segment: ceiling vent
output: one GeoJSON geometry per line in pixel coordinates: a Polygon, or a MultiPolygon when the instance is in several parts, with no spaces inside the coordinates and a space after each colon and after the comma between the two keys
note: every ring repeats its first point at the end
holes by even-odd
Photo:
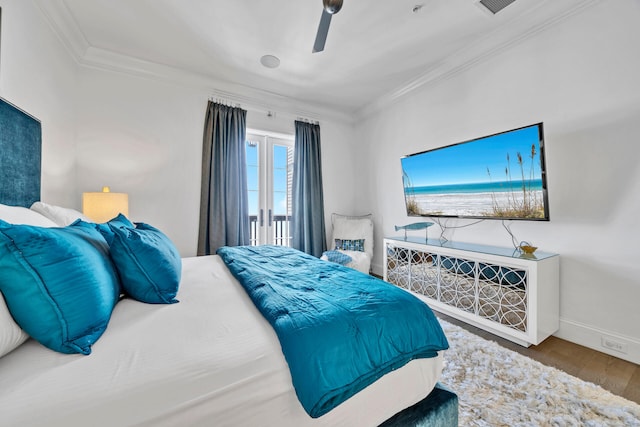
{"type": "Polygon", "coordinates": [[[478,3],[485,8],[490,12],[495,15],[496,14],[514,2],[516,0],[479,0],[478,3]]]}

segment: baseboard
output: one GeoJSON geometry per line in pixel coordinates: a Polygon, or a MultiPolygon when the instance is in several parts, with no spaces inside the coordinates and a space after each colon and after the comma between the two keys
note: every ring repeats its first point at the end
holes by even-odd
{"type": "Polygon", "coordinates": [[[616,357],[636,364],[640,364],[640,340],[617,333],[567,319],[560,318],[560,330],[553,335],[557,337],[616,357]],[[605,342],[612,344],[615,347],[619,347],[620,351],[604,346],[605,342]]]}
{"type": "Polygon", "coordinates": [[[371,266],[371,272],[378,276],[382,277],[383,275],[383,268],[382,264],[374,263],[372,263],[371,266]]]}

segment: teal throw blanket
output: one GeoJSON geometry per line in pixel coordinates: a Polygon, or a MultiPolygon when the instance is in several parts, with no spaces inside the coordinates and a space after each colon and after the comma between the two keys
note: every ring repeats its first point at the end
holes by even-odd
{"type": "Polygon", "coordinates": [[[280,341],[283,353],[290,369],[294,388],[303,407],[314,418],[321,416],[389,372],[401,367],[413,359],[435,357],[438,351],[448,349],[448,342],[436,318],[428,306],[407,292],[381,280],[335,263],[329,263],[291,248],[276,246],[221,247],[218,252],[232,273],[245,289],[257,308],[273,327],[280,341]]]}

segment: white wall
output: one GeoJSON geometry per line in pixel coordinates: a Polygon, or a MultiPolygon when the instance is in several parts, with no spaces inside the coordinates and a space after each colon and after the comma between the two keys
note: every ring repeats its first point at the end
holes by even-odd
{"type": "Polygon", "coordinates": [[[184,256],[195,255],[197,241],[201,146],[202,133],[207,96],[188,88],[128,75],[83,67],[80,72],[80,89],[77,133],[78,191],[99,191],[104,184],[110,186],[112,191],[129,193],[129,215],[133,221],[147,222],[166,232],[184,256]]]}
{"type": "Polygon", "coordinates": [[[79,207],[80,198],[77,193],[75,171],[75,88],[77,66],[31,1],[17,0],[0,0],[2,11],[2,33],[0,39],[0,96],[39,119],[42,124],[42,200],[71,207],[79,207]]]}
{"type": "MultiPolygon", "coordinates": [[[[197,83],[159,80],[122,73],[82,67],[80,73],[77,132],[78,191],[96,191],[107,184],[115,191],[128,193],[132,220],[150,223],[167,233],[177,246],[182,256],[196,255],[200,200],[202,139],[206,106],[212,90],[197,83]]],[[[354,161],[353,147],[350,143],[354,130],[351,125],[319,116],[321,128],[326,217],[330,220],[330,213],[336,210],[351,212],[355,203],[352,196],[355,171],[350,166],[354,161]]],[[[241,103],[242,108],[247,109],[247,127],[256,129],[289,134],[294,134],[294,115],[275,109],[275,118],[268,118],[265,111],[248,103],[241,103]]],[[[264,98],[259,103],[269,105],[269,98],[264,98]]]]}
{"type": "MultiPolygon", "coordinates": [[[[365,171],[358,185],[368,190],[357,194],[359,203],[376,213],[377,249],[374,265],[381,273],[383,235],[394,235],[393,224],[405,224],[416,220],[405,215],[400,164],[400,156],[543,121],[545,126],[550,214],[551,222],[510,222],[518,239],[530,241],[542,250],[559,253],[561,257],[561,327],[558,336],[601,350],[600,335],[612,335],[629,344],[629,354],[610,353],[640,363],[640,265],[638,258],[640,199],[640,164],[637,157],[640,128],[640,25],[640,3],[632,0],[603,2],[439,84],[426,87],[382,111],[369,115],[357,128],[362,154],[359,170],[365,171]]],[[[486,221],[477,225],[448,232],[446,238],[453,240],[510,246],[511,240],[499,221],[486,221]]],[[[450,220],[448,225],[464,225],[473,221],[450,220]]],[[[440,230],[434,225],[431,236],[437,236],[440,230]]]]}

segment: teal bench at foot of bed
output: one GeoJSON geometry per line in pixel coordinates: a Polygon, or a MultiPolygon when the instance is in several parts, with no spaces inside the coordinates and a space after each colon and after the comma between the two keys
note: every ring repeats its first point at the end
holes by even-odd
{"type": "Polygon", "coordinates": [[[378,427],[458,427],[458,396],[438,382],[435,387],[429,395],[421,401],[397,414],[378,427]]]}

